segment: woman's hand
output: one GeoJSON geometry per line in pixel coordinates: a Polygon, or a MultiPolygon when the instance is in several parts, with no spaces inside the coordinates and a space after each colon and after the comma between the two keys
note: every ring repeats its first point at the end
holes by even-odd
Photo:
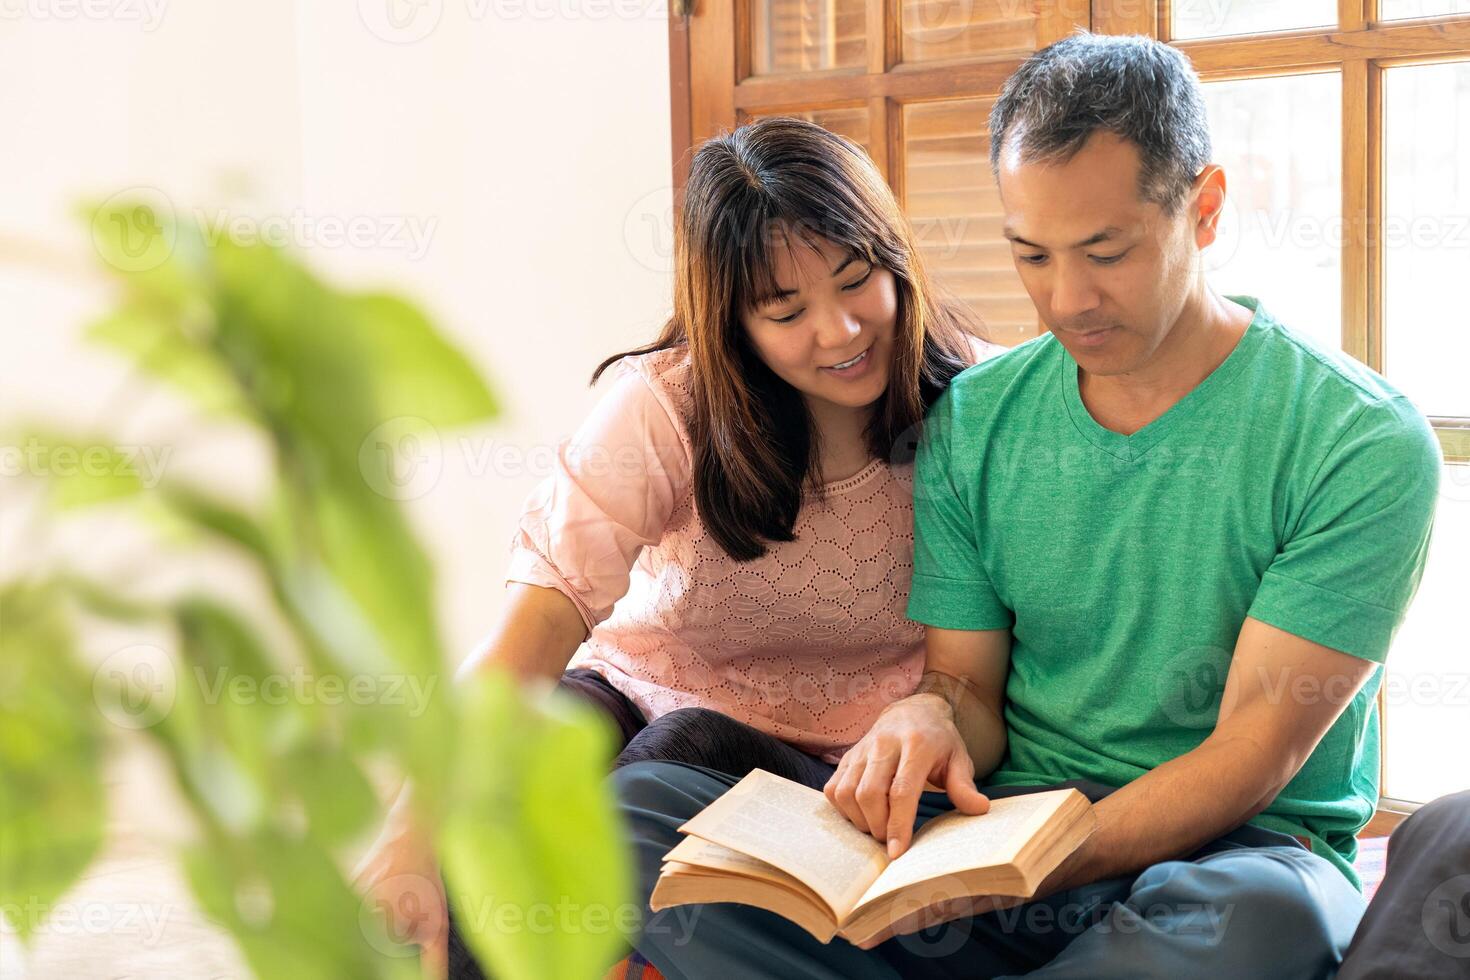
{"type": "Polygon", "coordinates": [[[431,846],[415,827],[405,797],[401,798],[390,812],[381,833],[354,871],[354,883],[368,908],[384,916],[387,935],[396,943],[420,945],[420,962],[424,977],[430,980],[444,980],[448,973],[448,918],[447,901],[437,862],[431,846]]]}
{"type": "Polygon", "coordinates": [[[973,815],[989,811],[989,801],[974,785],[975,769],[948,703],[939,695],[923,693],[895,702],[883,710],[868,733],[845,754],[823,791],[828,799],[857,827],[886,843],[890,860],[904,853],[910,842],[919,798],[927,782],[943,788],[959,811],[973,815]]]}

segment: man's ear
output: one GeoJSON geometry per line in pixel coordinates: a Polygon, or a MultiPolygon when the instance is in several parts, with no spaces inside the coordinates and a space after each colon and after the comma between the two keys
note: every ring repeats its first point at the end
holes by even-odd
{"type": "Polygon", "coordinates": [[[1195,238],[1197,247],[1203,249],[1214,243],[1218,234],[1218,225],[1224,210],[1227,190],[1225,172],[1219,164],[1209,164],[1197,176],[1191,188],[1191,197],[1193,201],[1192,216],[1195,220],[1195,238]]]}

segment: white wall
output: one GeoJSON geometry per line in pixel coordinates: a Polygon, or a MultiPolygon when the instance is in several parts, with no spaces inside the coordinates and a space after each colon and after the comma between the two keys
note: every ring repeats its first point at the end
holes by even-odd
{"type": "MultiPolygon", "coordinates": [[[[231,217],[290,219],[292,242],[315,267],[338,282],[397,288],[420,301],[492,381],[510,412],[504,421],[474,432],[444,434],[438,477],[410,484],[410,507],[438,563],[447,660],[457,660],[484,631],[501,603],[505,548],[518,507],[535,480],[534,467],[493,470],[494,447],[509,443],[534,461],[574,428],[595,397],[584,381],[601,357],[649,338],[669,309],[668,241],[670,142],[665,5],[616,0],[266,0],[0,0],[0,427],[40,418],[61,419],[141,442],[187,418],[187,405],[128,380],[125,362],[81,342],[81,326],[108,306],[108,292],[73,206],[137,188],[165,197],[181,215],[224,208],[231,217]],[[331,224],[357,220],[369,231],[370,247],[328,247],[317,239],[331,224]]],[[[177,439],[169,469],[235,488],[259,479],[263,462],[256,444],[238,433],[191,430],[177,439]]],[[[103,574],[137,567],[136,541],[120,528],[104,526],[46,548],[69,551],[103,574]]],[[[7,570],[36,557],[14,492],[0,524],[0,561],[7,570]]]]}

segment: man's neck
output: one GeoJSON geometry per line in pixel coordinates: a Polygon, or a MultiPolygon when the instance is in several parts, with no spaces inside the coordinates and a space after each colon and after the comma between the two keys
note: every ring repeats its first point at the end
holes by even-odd
{"type": "Polygon", "coordinates": [[[1202,286],[1196,298],[1187,305],[1153,356],[1140,369],[1125,374],[1102,376],[1079,371],[1079,394],[1089,412],[1104,427],[1129,436],[1163,415],[1219,367],[1234,349],[1252,320],[1251,311],[1202,286]]]}

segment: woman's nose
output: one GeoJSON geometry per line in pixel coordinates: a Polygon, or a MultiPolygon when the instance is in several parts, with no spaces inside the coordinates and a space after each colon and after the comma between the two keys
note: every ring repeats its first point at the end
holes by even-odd
{"type": "Polygon", "coordinates": [[[861,326],[857,319],[849,314],[846,310],[837,309],[820,318],[816,326],[818,344],[825,348],[846,348],[861,331],[861,326]]]}

